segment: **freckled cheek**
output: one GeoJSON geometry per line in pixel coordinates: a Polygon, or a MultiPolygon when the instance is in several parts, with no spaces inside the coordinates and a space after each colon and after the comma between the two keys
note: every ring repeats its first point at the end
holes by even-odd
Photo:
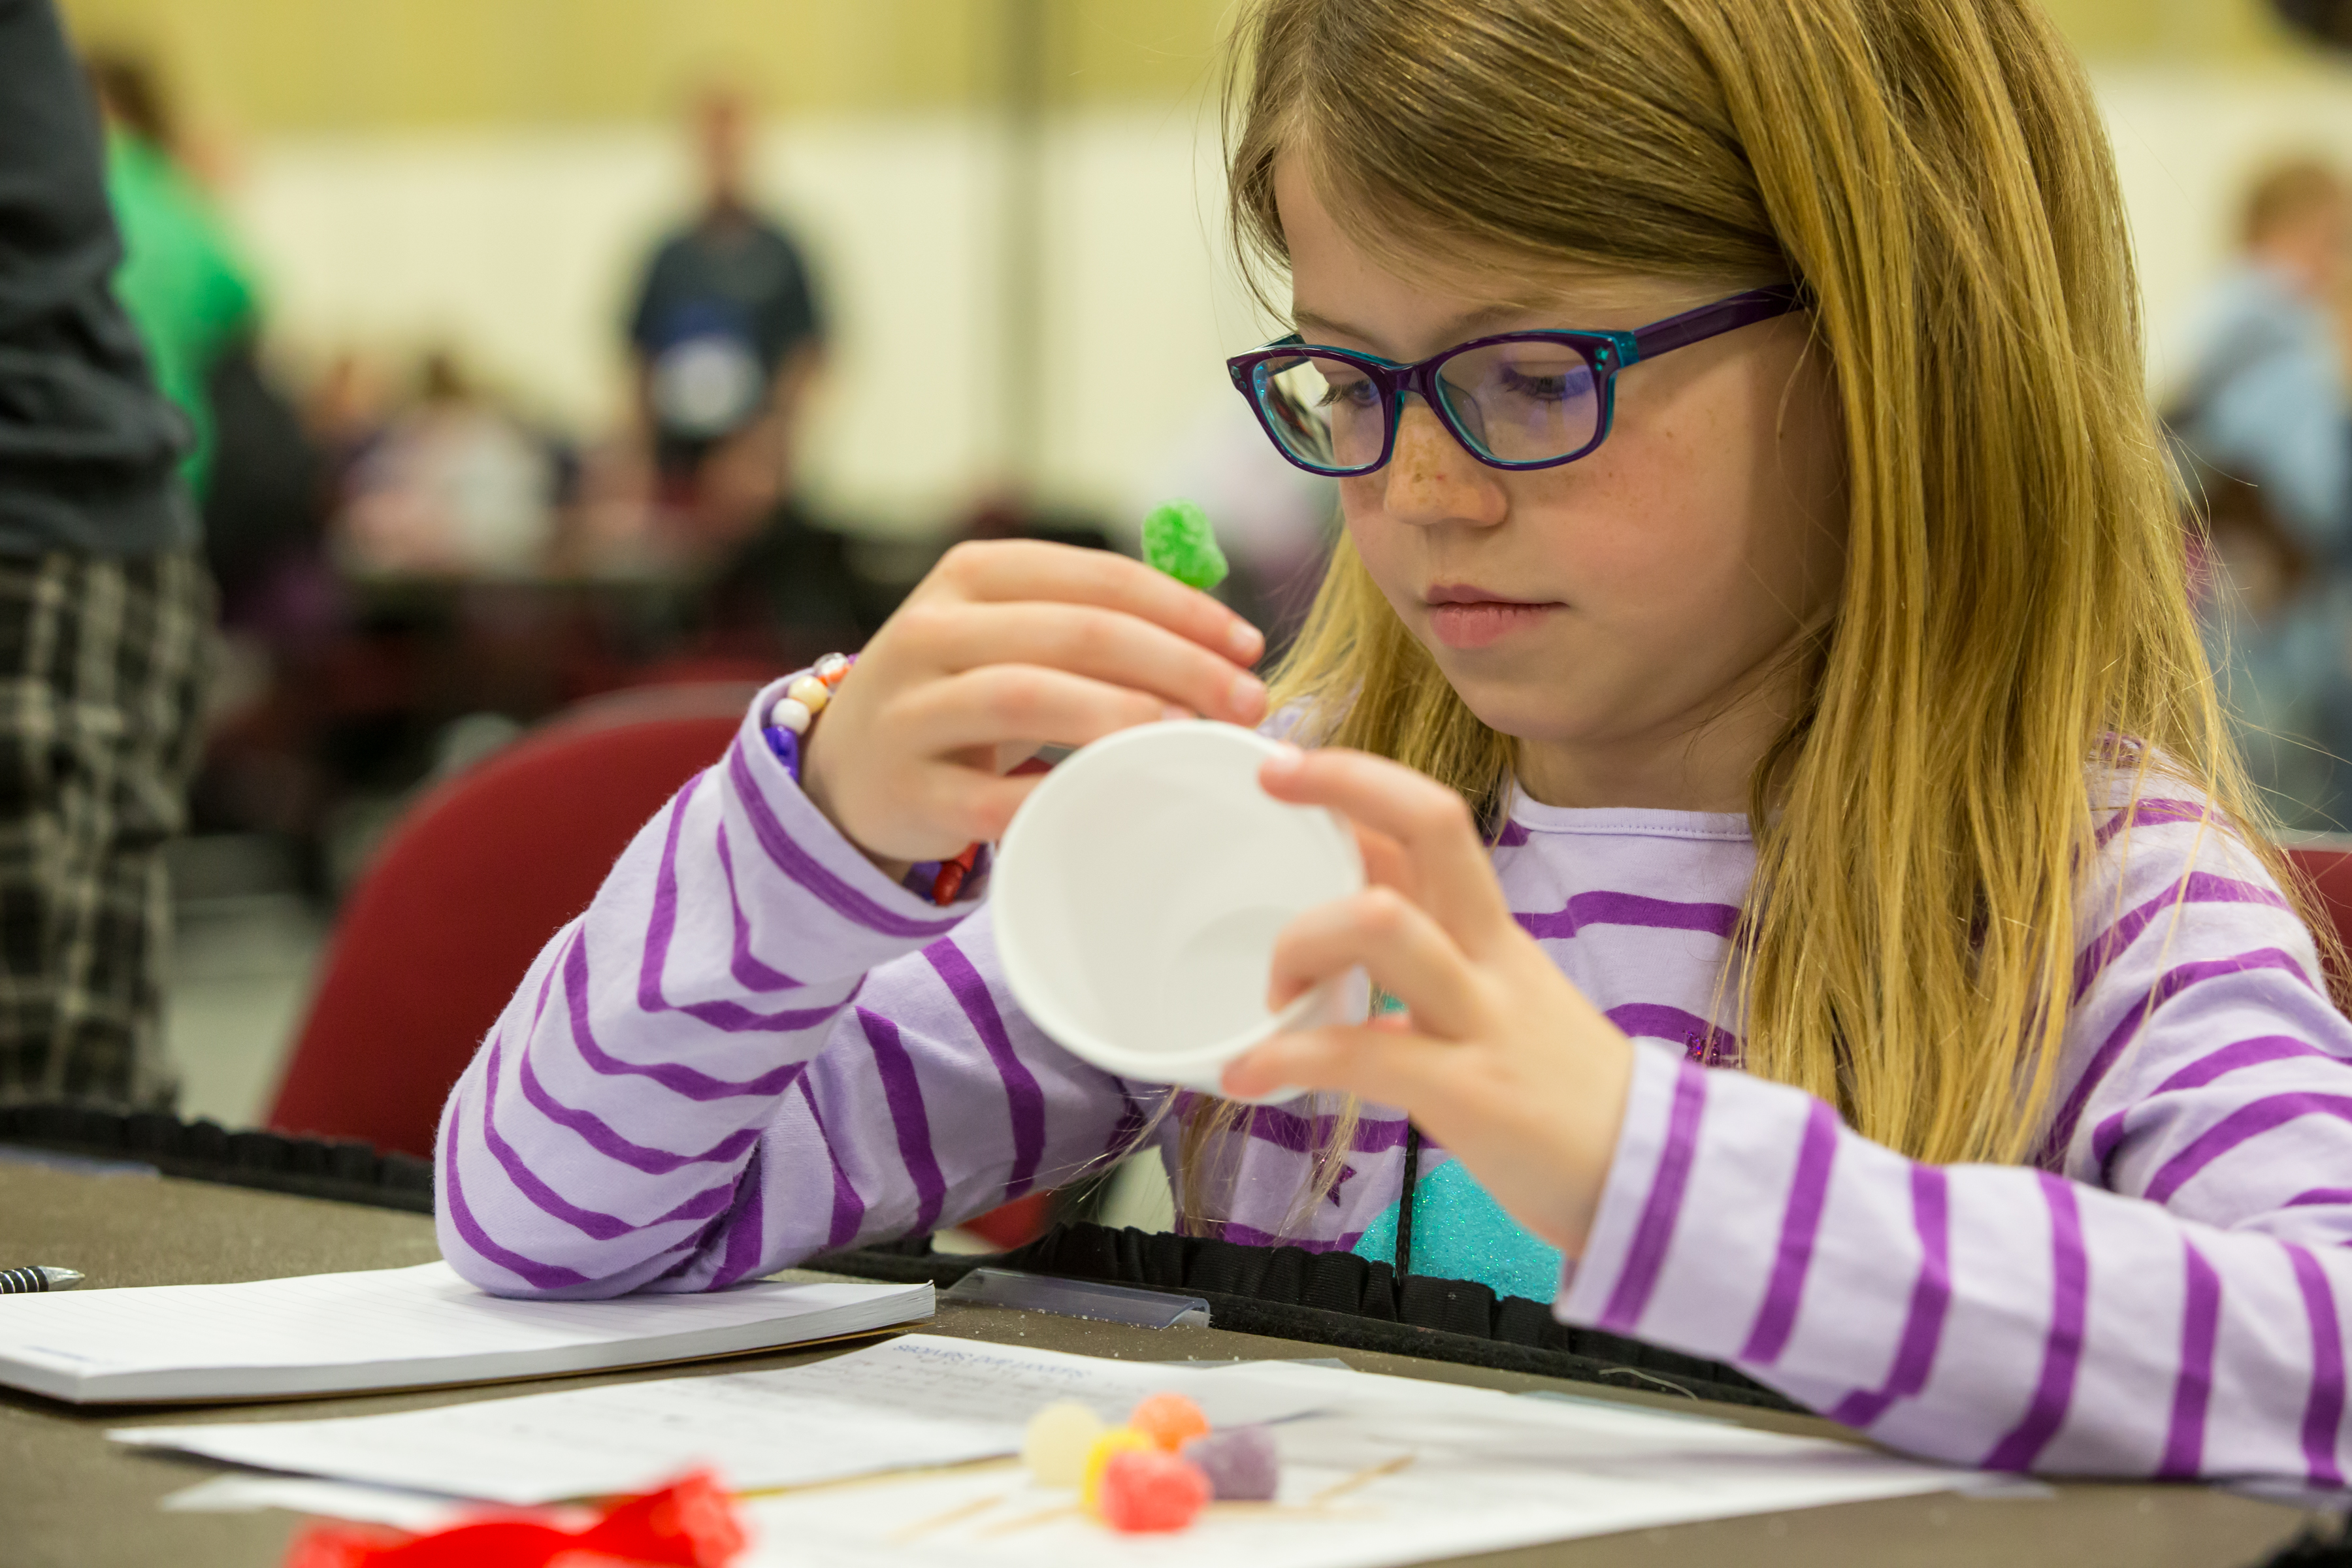
{"type": "Polygon", "coordinates": [[[1381,474],[1339,480],[1342,517],[1350,541],[1375,582],[1394,601],[1400,596],[1394,585],[1409,574],[1408,565],[1420,541],[1420,531],[1390,516],[1385,509],[1385,490],[1381,474]]]}
{"type": "Polygon", "coordinates": [[[1645,601],[1688,581],[1693,571],[1691,530],[1678,510],[1669,482],[1636,465],[1620,463],[1602,466],[1591,459],[1563,470],[1521,475],[1511,510],[1520,525],[1542,540],[1541,552],[1564,571],[1563,584],[1591,605],[1603,598],[1630,604],[1645,601]]]}
{"type": "Polygon", "coordinates": [[[1748,542],[1740,532],[1745,500],[1717,483],[1709,465],[1666,429],[1612,443],[1580,467],[1584,488],[1572,503],[1579,521],[1572,533],[1590,570],[1606,573],[1628,596],[1637,601],[1665,600],[1696,605],[1716,596],[1725,578],[1739,574],[1748,542]]]}

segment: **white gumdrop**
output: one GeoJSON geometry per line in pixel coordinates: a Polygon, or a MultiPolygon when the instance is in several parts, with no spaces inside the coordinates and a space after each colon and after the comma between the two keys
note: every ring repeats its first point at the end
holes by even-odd
{"type": "Polygon", "coordinates": [[[1039,1485],[1076,1489],[1082,1484],[1088,1452],[1105,1429],[1102,1422],[1089,1407],[1074,1401],[1057,1401],[1040,1409],[1026,1424],[1021,1458],[1039,1485]]]}
{"type": "Polygon", "coordinates": [[[772,707],[769,718],[771,727],[783,728],[795,735],[805,734],[814,716],[808,707],[788,697],[780,700],[772,707]]]}

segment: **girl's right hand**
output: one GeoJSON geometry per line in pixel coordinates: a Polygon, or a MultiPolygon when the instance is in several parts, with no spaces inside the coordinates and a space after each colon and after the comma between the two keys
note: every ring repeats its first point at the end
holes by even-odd
{"type": "Polygon", "coordinates": [[[1038,777],[1003,773],[1042,744],[1080,745],[1134,725],[1192,714],[1254,726],[1265,716],[1265,688],[1249,670],[1265,647],[1261,634],[1213,598],[1115,552],[1024,540],[961,543],[950,550],[866,647],[806,736],[801,761],[803,791],[847,838],[895,877],[914,862],[950,858],[975,840],[996,840],[1038,777]]]}

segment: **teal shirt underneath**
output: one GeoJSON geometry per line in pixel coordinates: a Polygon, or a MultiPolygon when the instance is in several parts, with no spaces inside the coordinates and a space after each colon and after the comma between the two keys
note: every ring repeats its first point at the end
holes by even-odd
{"type": "MultiPolygon", "coordinates": [[[[1564,1256],[1517,1224],[1454,1158],[1434,1163],[1424,1150],[1423,1173],[1416,1185],[1411,1272],[1436,1278],[1473,1280],[1487,1285],[1500,1296],[1521,1296],[1549,1304],[1559,1292],[1564,1256]]],[[[1370,1261],[1393,1262],[1400,1205],[1391,1202],[1363,1234],[1352,1249],[1370,1261]]]]}

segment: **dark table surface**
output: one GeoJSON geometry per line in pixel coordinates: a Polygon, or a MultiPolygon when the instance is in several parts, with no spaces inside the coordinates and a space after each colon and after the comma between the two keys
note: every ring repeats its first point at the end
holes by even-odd
{"type": "MultiPolygon", "coordinates": [[[[2309,1517],[2294,1508],[2194,1487],[2067,1483],[2041,1497],[1977,1500],[1935,1495],[1652,1530],[1493,1554],[1480,1562],[1514,1568],[1736,1563],[1742,1568],[1817,1568],[1825,1564],[2051,1564],[2072,1568],[2249,1568],[2293,1537],[2309,1517]]],[[[219,1471],[204,1461],[117,1447],[103,1433],[116,1426],[371,1413],[581,1384],[789,1365],[827,1352],[761,1355],[690,1367],[450,1390],[265,1405],[141,1409],[75,1407],[0,1390],[0,1564],[7,1568],[270,1568],[301,1521],[290,1513],[163,1513],[161,1498],[219,1471]]],[[[421,1216],[154,1176],[92,1174],[0,1161],[0,1266],[37,1263],[81,1268],[90,1288],[230,1281],[426,1262],[438,1256],[429,1220],[421,1216]]],[[[1551,1386],[1633,1405],[1685,1405],[1685,1401],[1518,1374],[1204,1329],[1154,1331],[949,1303],[929,1331],[1108,1356],[1159,1360],[1334,1355],[1360,1369],[1517,1390],[1551,1386]]],[[[1815,1419],[1712,1405],[1711,1413],[1769,1429],[1836,1436],[1836,1429],[1815,1419]]]]}

